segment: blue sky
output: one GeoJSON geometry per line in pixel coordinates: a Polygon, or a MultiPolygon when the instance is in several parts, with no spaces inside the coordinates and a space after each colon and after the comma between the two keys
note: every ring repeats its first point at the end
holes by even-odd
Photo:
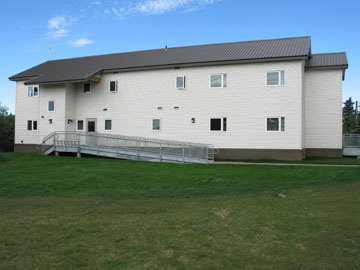
{"type": "Polygon", "coordinates": [[[108,53],[160,48],[166,45],[170,47],[225,42],[312,35],[312,53],[347,51],[349,66],[343,86],[343,100],[351,96],[355,99],[360,100],[360,1],[355,0],[331,1],[286,1],[254,0],[250,1],[234,0],[145,0],[121,1],[99,0],[40,0],[36,1],[2,0],[0,4],[1,41],[0,46],[1,55],[0,68],[0,102],[10,108],[10,112],[15,112],[15,83],[9,81],[8,77],[47,60],[108,53]]]}

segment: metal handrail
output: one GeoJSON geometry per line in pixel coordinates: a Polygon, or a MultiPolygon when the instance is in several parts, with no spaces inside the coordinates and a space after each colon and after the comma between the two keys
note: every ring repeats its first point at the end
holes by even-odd
{"type": "Polygon", "coordinates": [[[344,134],[343,137],[343,147],[359,148],[360,146],[360,134],[344,134]]]}
{"type": "Polygon", "coordinates": [[[92,133],[69,131],[56,131],[46,136],[42,141],[42,145],[41,149],[43,154],[51,148],[53,147],[56,152],[56,148],[63,147],[66,151],[71,148],[76,146],[80,152],[80,148],[92,148],[97,150],[98,155],[107,149],[115,152],[117,157],[119,157],[119,152],[123,152],[126,151],[138,159],[144,159],[144,156],[152,154],[153,156],[157,156],[159,161],[167,161],[176,160],[180,162],[191,162],[191,160],[206,160],[209,162],[213,162],[215,153],[213,144],[194,143],[190,142],[158,139],[141,137],[90,132],[92,133]]]}

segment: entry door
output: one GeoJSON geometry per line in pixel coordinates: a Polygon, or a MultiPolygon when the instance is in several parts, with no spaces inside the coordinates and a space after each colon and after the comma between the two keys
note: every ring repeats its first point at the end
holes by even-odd
{"type": "Polygon", "coordinates": [[[87,144],[92,146],[96,146],[97,144],[97,137],[95,136],[96,130],[96,119],[87,119],[87,121],[86,130],[88,134],[87,139],[87,144]]]}

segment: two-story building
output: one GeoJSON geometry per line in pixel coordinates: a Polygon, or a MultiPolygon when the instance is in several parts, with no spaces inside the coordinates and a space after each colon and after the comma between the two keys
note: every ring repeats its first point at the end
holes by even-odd
{"type": "Polygon", "coordinates": [[[301,159],[305,156],[342,156],[342,82],[348,65],[345,53],[312,54],[310,37],[300,37],[169,48],[47,61],[11,77],[16,83],[15,151],[34,151],[43,138],[53,131],[77,131],[107,133],[186,141],[212,144],[220,150],[217,157],[238,159],[251,158],[301,159]]]}

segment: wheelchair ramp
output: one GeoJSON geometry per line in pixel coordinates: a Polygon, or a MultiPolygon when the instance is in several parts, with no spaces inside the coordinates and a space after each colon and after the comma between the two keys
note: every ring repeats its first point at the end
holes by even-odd
{"type": "Polygon", "coordinates": [[[214,160],[214,149],[213,145],[178,141],[153,139],[140,137],[116,135],[99,133],[69,132],[53,132],[44,138],[41,147],[41,154],[48,155],[54,152],[64,152],[84,154],[123,159],[159,162],[192,163],[212,163],[214,160]]]}

